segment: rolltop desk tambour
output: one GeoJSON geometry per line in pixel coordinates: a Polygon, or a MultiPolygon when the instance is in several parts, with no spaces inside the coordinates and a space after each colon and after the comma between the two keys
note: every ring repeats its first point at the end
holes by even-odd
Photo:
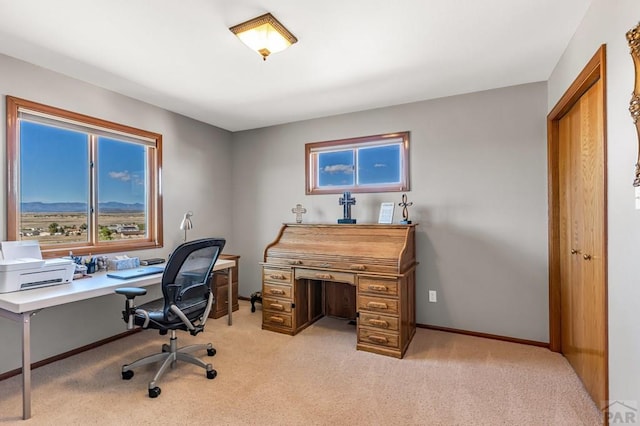
{"type": "Polygon", "coordinates": [[[415,299],[415,225],[349,224],[284,224],[275,240],[265,248],[262,266],[263,329],[292,335],[296,334],[324,315],[357,317],[357,349],[399,358],[403,357],[416,330],[415,299]],[[335,290],[343,284],[347,284],[345,290],[335,290]]]}

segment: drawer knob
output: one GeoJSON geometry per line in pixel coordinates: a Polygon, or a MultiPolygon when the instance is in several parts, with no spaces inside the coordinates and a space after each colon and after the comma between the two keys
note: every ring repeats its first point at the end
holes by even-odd
{"type": "Polygon", "coordinates": [[[378,302],[368,302],[367,305],[367,307],[371,308],[380,309],[388,309],[388,307],[386,303],[378,302]]]}
{"type": "Polygon", "coordinates": [[[361,264],[354,264],[350,266],[350,269],[353,270],[363,271],[366,270],[366,266],[361,264]]]}
{"type": "Polygon", "coordinates": [[[374,342],[379,343],[385,344],[383,343],[388,343],[388,339],[385,337],[373,335],[370,335],[368,339],[374,342]]]}
{"type": "Polygon", "coordinates": [[[272,316],[270,317],[269,318],[270,322],[272,322],[280,324],[284,324],[284,319],[280,317],[272,316]]]}
{"type": "Polygon", "coordinates": [[[275,310],[284,311],[284,306],[280,304],[272,303],[269,306],[270,308],[275,310]]]}
{"type": "Polygon", "coordinates": [[[382,285],[370,285],[369,284],[368,289],[374,291],[386,292],[388,289],[386,286],[382,285]]]}
{"type": "Polygon", "coordinates": [[[290,260],[289,259],[288,264],[293,265],[302,265],[303,262],[300,260],[290,260]]]}
{"type": "Polygon", "coordinates": [[[319,279],[332,279],[332,275],[328,274],[317,273],[316,275],[315,273],[315,277],[319,279]]]}
{"type": "Polygon", "coordinates": [[[270,289],[270,293],[272,294],[279,295],[284,295],[285,293],[285,291],[280,289],[270,289]]]}
{"type": "Polygon", "coordinates": [[[285,275],[281,274],[271,274],[269,277],[272,279],[277,279],[282,280],[286,279],[285,275]]]}
{"type": "Polygon", "coordinates": [[[374,319],[369,319],[369,324],[380,327],[384,328],[388,328],[389,327],[389,323],[387,321],[374,319]]]}

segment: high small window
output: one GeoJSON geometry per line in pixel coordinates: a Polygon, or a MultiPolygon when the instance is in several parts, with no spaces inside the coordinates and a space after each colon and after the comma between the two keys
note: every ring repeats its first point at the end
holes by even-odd
{"type": "Polygon", "coordinates": [[[409,189],[408,153],[409,149],[409,132],[395,133],[323,142],[309,143],[305,145],[306,157],[305,165],[306,177],[306,194],[325,194],[340,193],[345,191],[356,192],[384,192],[405,191],[409,189]]]}
{"type": "Polygon", "coordinates": [[[162,135],[8,96],[7,101],[7,155],[9,172],[8,187],[7,235],[9,240],[38,240],[44,254],[53,256],[66,255],[70,250],[77,254],[100,253],[162,247],[162,224],[160,182],[162,135]]]}

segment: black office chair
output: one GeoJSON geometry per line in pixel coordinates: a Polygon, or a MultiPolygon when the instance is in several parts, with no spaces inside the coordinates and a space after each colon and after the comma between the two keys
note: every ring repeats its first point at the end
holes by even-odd
{"type": "Polygon", "coordinates": [[[216,352],[211,343],[192,345],[181,348],[177,347],[176,330],[185,330],[194,336],[203,330],[213,302],[213,294],[210,289],[210,279],[213,267],[225,244],[225,240],[218,238],[206,238],[181,244],[169,258],[162,277],[162,290],[164,298],[149,302],[138,307],[134,305],[134,297],[146,294],[146,288],[119,288],[114,291],[127,297],[123,318],[128,325],[127,329],[132,329],[136,326],[158,330],[162,336],[170,332],[169,344],[162,344],[162,352],[145,357],[122,367],[122,378],[129,381],[134,375],[132,369],[147,364],[163,362],[148,386],[149,397],[156,398],[162,390],[156,384],[170,366],[174,368],[178,359],[205,368],[207,379],[214,379],[217,373],[212,366],[191,354],[196,351],[206,349],[208,356],[214,356],[216,352]]]}

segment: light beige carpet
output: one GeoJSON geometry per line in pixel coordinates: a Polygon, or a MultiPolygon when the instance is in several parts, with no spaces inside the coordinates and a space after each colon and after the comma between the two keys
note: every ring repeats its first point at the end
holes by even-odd
{"type": "Polygon", "coordinates": [[[219,352],[211,359],[219,374],[215,380],[206,380],[204,371],[192,365],[180,364],[159,382],[163,393],[156,399],[147,398],[147,383],[155,371],[152,367],[139,369],[131,381],[121,380],[120,366],[159,349],[165,338],[152,331],[146,331],[37,369],[33,371],[32,420],[21,421],[21,376],[16,376],[0,382],[0,423],[31,425],[135,425],[170,424],[193,425],[545,425],[598,425],[601,416],[564,358],[542,348],[422,329],[418,329],[404,359],[400,360],[355,350],[355,327],[337,319],[324,318],[294,337],[261,330],[261,310],[250,314],[249,302],[241,301],[232,326],[227,326],[225,317],[207,322],[207,330],[195,338],[185,333],[178,335],[181,345],[212,341],[219,352]]]}

